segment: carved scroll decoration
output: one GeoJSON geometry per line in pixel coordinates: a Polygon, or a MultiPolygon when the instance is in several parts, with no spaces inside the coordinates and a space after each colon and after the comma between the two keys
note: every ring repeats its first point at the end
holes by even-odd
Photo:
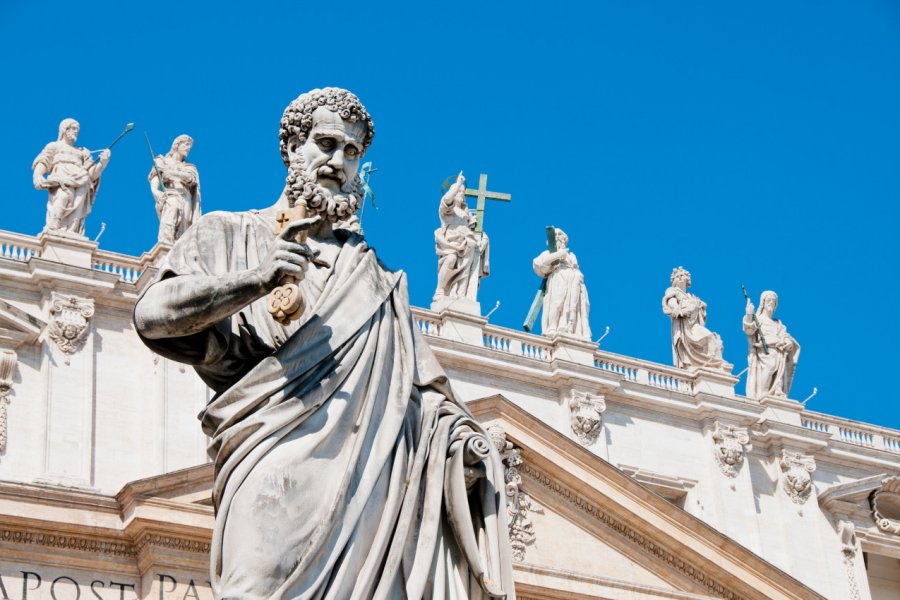
{"type": "Polygon", "coordinates": [[[535,540],[535,531],[529,516],[531,512],[543,514],[543,509],[537,506],[531,497],[521,489],[522,479],[518,469],[522,462],[520,450],[507,440],[506,434],[498,427],[494,426],[489,429],[489,433],[503,460],[505,468],[505,488],[507,499],[508,528],[513,560],[517,562],[523,562],[525,555],[526,547],[533,544],[535,540]]]}
{"type": "Polygon", "coordinates": [[[872,515],[878,530],[889,534],[900,535],[900,477],[895,476],[884,479],[881,486],[872,492],[869,499],[872,510],[872,515]]]}
{"type": "Polygon", "coordinates": [[[857,552],[857,539],[855,535],[855,527],[852,522],[840,521],[838,525],[838,531],[841,542],[841,550],[843,557],[843,562],[847,573],[849,596],[849,600],[860,600],[860,593],[858,583],[856,578],[854,562],[857,552]]]}
{"type": "Polygon", "coordinates": [[[715,430],[712,437],[715,445],[715,456],[719,467],[723,474],[729,477],[736,477],[744,461],[745,446],[750,442],[747,428],[725,424],[715,421],[715,430]]]}
{"type": "Polygon", "coordinates": [[[783,449],[780,464],[783,471],[782,486],[792,501],[798,504],[804,504],[809,497],[813,489],[811,474],[817,468],[812,456],[805,455],[783,449]]]}
{"type": "MultiPolygon", "coordinates": [[[[50,310],[50,322],[47,329],[48,336],[62,353],[68,356],[78,352],[84,345],[87,338],[89,327],[89,319],[94,315],[94,300],[59,294],[52,291],[50,310]]],[[[68,365],[68,357],[66,361],[68,365]]]]}
{"type": "Polygon", "coordinates": [[[573,432],[583,446],[590,446],[595,442],[601,430],[602,420],[602,413],[606,410],[605,397],[575,391],[569,401],[570,415],[570,421],[573,432]]]}
{"type": "Polygon", "coordinates": [[[0,452],[6,451],[8,436],[8,428],[7,407],[10,403],[10,399],[13,383],[13,376],[17,362],[17,356],[15,352],[3,349],[0,353],[0,452]]]}

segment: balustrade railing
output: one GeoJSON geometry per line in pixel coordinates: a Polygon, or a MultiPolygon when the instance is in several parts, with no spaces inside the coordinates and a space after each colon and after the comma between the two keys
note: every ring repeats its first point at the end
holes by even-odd
{"type": "Polygon", "coordinates": [[[17,261],[26,262],[33,256],[40,256],[40,245],[34,237],[20,234],[16,234],[12,232],[0,231],[0,258],[17,261]]]}
{"type": "Polygon", "coordinates": [[[624,380],[647,385],[666,390],[684,393],[690,393],[692,389],[692,380],[688,373],[679,369],[598,350],[595,354],[594,364],[596,367],[615,374],[621,375],[624,380]]]}
{"type": "Polygon", "coordinates": [[[123,282],[132,284],[136,282],[140,276],[143,268],[139,259],[127,255],[111,252],[98,250],[94,254],[92,261],[92,267],[94,270],[115,275],[123,282]]]}
{"type": "Polygon", "coordinates": [[[483,330],[483,343],[484,347],[500,352],[546,362],[552,361],[552,345],[548,342],[543,337],[498,327],[486,325],[483,330]]]}
{"type": "Polygon", "coordinates": [[[820,413],[803,412],[801,416],[802,427],[816,431],[830,434],[831,439],[861,447],[882,450],[893,453],[900,454],[900,431],[893,430],[864,423],[856,422],[820,413]]]}

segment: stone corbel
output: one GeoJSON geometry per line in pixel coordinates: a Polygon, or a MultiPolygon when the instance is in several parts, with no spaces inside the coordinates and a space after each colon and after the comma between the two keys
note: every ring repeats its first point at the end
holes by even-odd
{"type": "Polygon", "coordinates": [[[503,460],[505,468],[505,488],[507,499],[508,530],[513,560],[521,563],[524,559],[526,547],[533,544],[535,540],[535,533],[533,525],[529,517],[529,513],[543,513],[543,509],[537,506],[531,497],[521,489],[522,479],[518,469],[522,464],[521,451],[508,440],[506,434],[500,427],[492,426],[488,431],[503,460]]]}
{"type": "Polygon", "coordinates": [[[591,394],[577,391],[573,391],[572,395],[569,400],[570,422],[573,432],[582,445],[589,446],[595,442],[601,430],[602,422],[602,414],[606,409],[604,396],[591,394]]]}
{"type": "Polygon", "coordinates": [[[90,319],[94,313],[94,300],[52,292],[51,301],[49,312],[50,320],[47,330],[47,336],[65,356],[65,362],[69,365],[69,357],[79,351],[85,344],[89,331],[90,319]]]}
{"type": "Polygon", "coordinates": [[[7,444],[8,434],[7,405],[9,406],[13,383],[13,378],[17,363],[17,355],[14,351],[8,350],[0,350],[0,453],[5,452],[7,444]]]}
{"type": "Polygon", "coordinates": [[[735,478],[741,468],[744,461],[745,447],[750,443],[749,434],[747,428],[721,423],[717,419],[712,436],[716,460],[721,472],[728,477],[735,478]]]}
{"type": "Polygon", "coordinates": [[[782,486],[786,494],[797,504],[804,504],[812,493],[813,489],[811,474],[816,468],[815,460],[812,456],[790,451],[782,448],[782,457],[780,464],[783,472],[782,481],[782,486]]]}

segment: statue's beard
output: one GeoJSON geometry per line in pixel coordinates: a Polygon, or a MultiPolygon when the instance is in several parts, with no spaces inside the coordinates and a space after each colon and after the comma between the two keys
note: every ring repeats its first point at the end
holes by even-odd
{"type": "Polygon", "coordinates": [[[362,187],[358,177],[353,177],[352,181],[343,183],[340,192],[334,192],[318,184],[316,180],[323,169],[331,169],[324,166],[317,169],[315,173],[309,173],[302,155],[298,152],[288,166],[288,174],[286,183],[288,199],[292,207],[301,201],[305,205],[309,216],[320,215],[333,223],[344,221],[354,216],[359,211],[362,195],[362,187]]]}

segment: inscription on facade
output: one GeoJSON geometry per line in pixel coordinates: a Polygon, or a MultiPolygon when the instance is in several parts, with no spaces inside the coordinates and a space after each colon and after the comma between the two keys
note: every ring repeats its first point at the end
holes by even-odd
{"type": "Polygon", "coordinates": [[[0,569],[0,600],[136,600],[140,598],[151,600],[213,600],[209,581],[204,578],[193,578],[165,573],[158,573],[151,579],[153,588],[142,593],[139,580],[106,575],[101,573],[66,572],[36,568],[2,565],[0,569]]]}

